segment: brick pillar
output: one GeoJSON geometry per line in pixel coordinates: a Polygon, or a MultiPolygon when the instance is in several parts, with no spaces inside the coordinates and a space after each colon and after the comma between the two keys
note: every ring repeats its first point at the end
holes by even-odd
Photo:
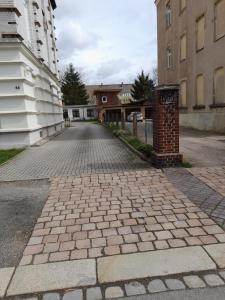
{"type": "Polygon", "coordinates": [[[157,167],[162,168],[166,167],[170,167],[178,165],[182,162],[182,156],[179,152],[179,103],[178,105],[179,97],[179,85],[169,85],[167,86],[161,86],[156,89],[154,101],[153,126],[153,164],[157,167]]]}
{"type": "Polygon", "coordinates": [[[124,131],[125,128],[125,113],[122,109],[121,114],[121,126],[124,131]]]}

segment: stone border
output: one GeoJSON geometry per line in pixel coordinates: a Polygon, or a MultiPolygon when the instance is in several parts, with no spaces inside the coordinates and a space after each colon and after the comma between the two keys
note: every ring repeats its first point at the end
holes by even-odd
{"type": "Polygon", "coordinates": [[[166,292],[177,291],[184,291],[217,287],[225,287],[225,270],[221,270],[220,272],[216,271],[185,274],[181,276],[177,275],[164,277],[146,278],[142,280],[125,281],[117,284],[98,285],[74,289],[74,288],[67,290],[56,290],[51,292],[31,294],[24,296],[19,296],[17,295],[9,298],[7,297],[3,299],[16,300],[48,300],[52,299],[59,300],[72,300],[115,299],[134,296],[135,297],[142,295],[155,295],[166,292]]]}

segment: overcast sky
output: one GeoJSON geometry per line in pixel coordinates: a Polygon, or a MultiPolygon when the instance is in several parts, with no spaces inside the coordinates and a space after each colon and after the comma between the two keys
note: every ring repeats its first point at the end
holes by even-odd
{"type": "Polygon", "coordinates": [[[156,14],[154,0],[57,0],[56,21],[59,55],[61,67],[72,62],[81,73],[85,83],[90,84],[132,82],[138,73],[143,69],[147,72],[151,72],[157,61],[156,55],[156,14]]]}

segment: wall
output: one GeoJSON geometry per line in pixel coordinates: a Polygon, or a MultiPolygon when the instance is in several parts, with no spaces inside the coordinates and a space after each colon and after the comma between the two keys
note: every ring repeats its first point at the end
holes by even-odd
{"type": "Polygon", "coordinates": [[[215,69],[221,66],[225,67],[225,57],[224,53],[225,45],[225,36],[215,42],[214,35],[214,4],[217,0],[187,0],[187,7],[181,14],[179,8],[179,0],[171,0],[172,12],[172,23],[170,27],[166,29],[165,20],[165,8],[168,0],[157,0],[158,28],[158,66],[159,84],[178,84],[183,80],[187,80],[187,106],[180,109],[180,125],[203,130],[211,130],[223,132],[225,125],[225,108],[212,107],[214,100],[214,93],[213,86],[215,69]],[[205,14],[205,47],[200,51],[196,51],[196,20],[203,14],[205,14]],[[203,106],[197,107],[196,90],[196,77],[200,74],[204,74],[204,101],[203,106]],[[185,61],[180,62],[180,38],[185,32],[187,35],[187,57],[185,61]],[[169,44],[173,52],[173,62],[171,70],[167,68],[166,59],[166,50],[169,44]]]}

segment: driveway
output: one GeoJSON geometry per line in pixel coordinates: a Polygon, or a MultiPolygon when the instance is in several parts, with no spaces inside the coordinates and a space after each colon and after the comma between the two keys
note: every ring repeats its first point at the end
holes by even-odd
{"type": "Polygon", "coordinates": [[[47,178],[59,176],[65,176],[98,173],[107,173],[144,168],[150,166],[138,158],[105,128],[99,125],[88,123],[76,123],[75,127],[68,128],[64,133],[53,139],[49,142],[39,147],[31,147],[10,162],[0,168],[0,181],[25,180],[47,178]]]}
{"type": "MultiPolygon", "coordinates": [[[[184,128],[180,128],[180,151],[184,156],[184,160],[190,163],[196,167],[208,167],[225,165],[225,135],[207,132],[190,129],[184,128]]],[[[145,127],[147,125],[147,141],[149,144],[153,144],[152,133],[152,122],[148,123],[138,123],[138,136],[142,141],[146,142],[145,127]]],[[[126,123],[126,128],[132,132],[132,123],[126,123]]]]}

